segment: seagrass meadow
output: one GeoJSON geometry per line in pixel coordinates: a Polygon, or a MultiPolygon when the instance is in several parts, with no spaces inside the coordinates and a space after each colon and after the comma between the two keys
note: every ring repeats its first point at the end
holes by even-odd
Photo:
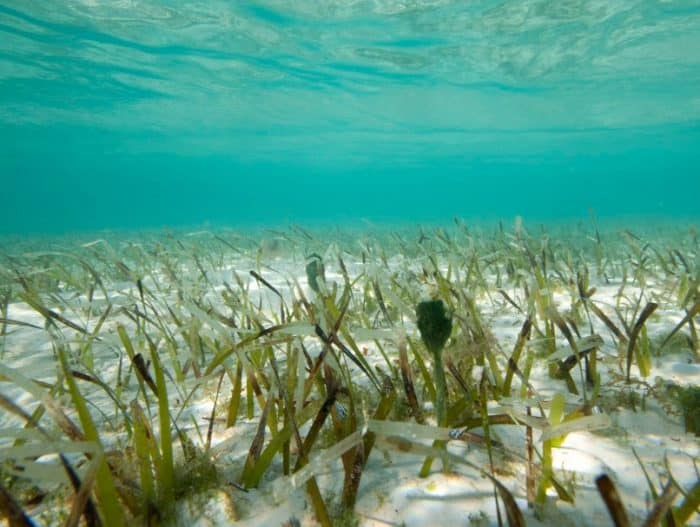
{"type": "Polygon", "coordinates": [[[295,225],[278,230],[131,231],[45,237],[4,237],[0,243],[0,509],[5,525],[240,525],[486,525],[669,526],[698,525],[700,400],[700,241],[694,224],[598,225],[594,220],[566,225],[530,225],[518,218],[514,222],[476,225],[457,219],[450,225],[399,228],[309,229],[295,225]]]}

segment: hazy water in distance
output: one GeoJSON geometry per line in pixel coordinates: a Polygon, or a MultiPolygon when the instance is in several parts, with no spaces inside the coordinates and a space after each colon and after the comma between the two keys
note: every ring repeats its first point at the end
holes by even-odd
{"type": "Polygon", "coordinates": [[[310,1],[4,0],[0,5],[0,231],[18,234],[207,224],[228,226],[332,223],[449,221],[454,215],[473,220],[522,217],[554,222],[587,217],[591,209],[601,218],[698,218],[700,211],[700,3],[691,1],[588,1],[328,0],[310,1]]]}

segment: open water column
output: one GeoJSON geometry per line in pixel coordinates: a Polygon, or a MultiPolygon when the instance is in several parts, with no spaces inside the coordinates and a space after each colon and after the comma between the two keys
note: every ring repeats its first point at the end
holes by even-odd
{"type": "Polygon", "coordinates": [[[284,223],[447,221],[454,216],[476,219],[512,218],[515,214],[540,221],[597,217],[675,218],[697,216],[700,156],[700,53],[699,7],[694,1],[639,1],[605,2],[528,0],[463,2],[446,0],[198,1],[6,0],[0,6],[0,231],[18,233],[193,225],[264,225],[284,223]]]}

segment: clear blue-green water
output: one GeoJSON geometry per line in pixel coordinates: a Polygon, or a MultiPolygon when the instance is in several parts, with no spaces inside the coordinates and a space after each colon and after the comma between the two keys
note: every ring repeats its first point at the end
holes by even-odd
{"type": "Polygon", "coordinates": [[[523,217],[554,221],[588,217],[591,209],[601,218],[698,218],[700,212],[700,4],[695,1],[572,1],[329,0],[305,1],[5,0],[0,6],[0,231],[9,233],[66,232],[97,229],[203,225],[268,225],[286,223],[412,222],[523,217]]]}

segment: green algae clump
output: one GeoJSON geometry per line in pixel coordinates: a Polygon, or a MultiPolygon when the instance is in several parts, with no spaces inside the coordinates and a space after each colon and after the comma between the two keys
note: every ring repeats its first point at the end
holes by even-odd
{"type": "Polygon", "coordinates": [[[434,355],[440,354],[452,330],[452,321],[448,316],[443,301],[439,299],[433,300],[423,301],[418,304],[416,309],[417,321],[417,325],[423,341],[430,352],[434,355]]]}
{"type": "Polygon", "coordinates": [[[685,388],[680,389],[678,395],[678,402],[681,408],[687,433],[692,433],[700,437],[700,386],[690,386],[685,388]]]}
{"type": "Polygon", "coordinates": [[[319,281],[325,281],[325,270],[322,259],[319,255],[315,254],[309,256],[310,260],[306,266],[306,273],[309,286],[316,294],[320,293],[319,281]]]}

